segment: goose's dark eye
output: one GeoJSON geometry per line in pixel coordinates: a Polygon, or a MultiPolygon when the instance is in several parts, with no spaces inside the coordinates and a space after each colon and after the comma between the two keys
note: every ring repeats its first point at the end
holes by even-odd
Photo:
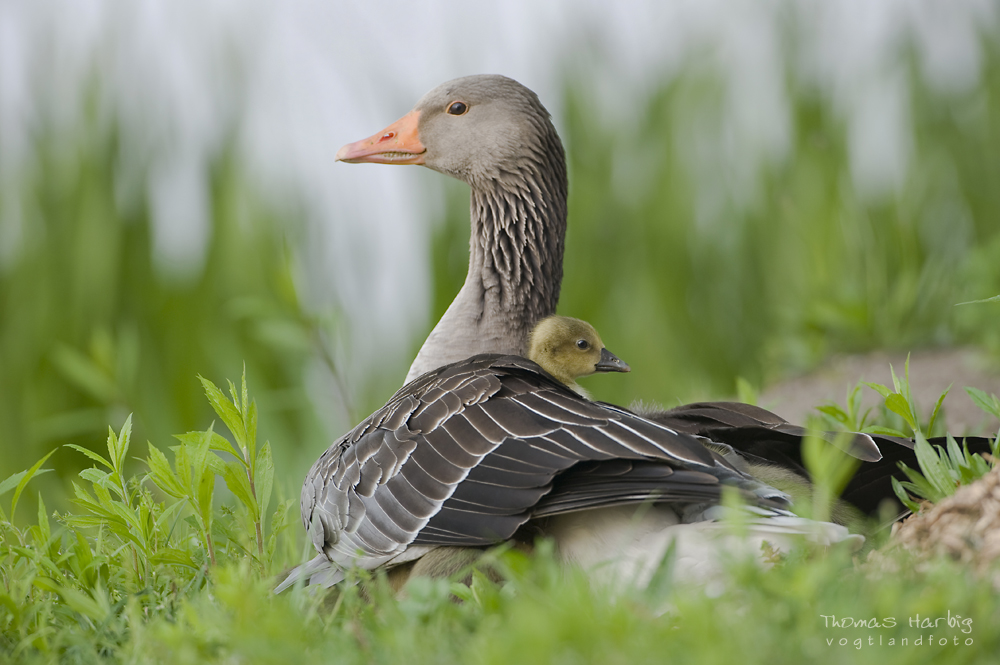
{"type": "Polygon", "coordinates": [[[579,339],[576,344],[579,349],[583,350],[587,350],[589,347],[589,343],[584,339],[579,339]]]}
{"type": "Polygon", "coordinates": [[[452,115],[459,116],[464,114],[468,111],[468,107],[466,103],[460,101],[456,101],[451,104],[447,109],[447,113],[452,115]]]}

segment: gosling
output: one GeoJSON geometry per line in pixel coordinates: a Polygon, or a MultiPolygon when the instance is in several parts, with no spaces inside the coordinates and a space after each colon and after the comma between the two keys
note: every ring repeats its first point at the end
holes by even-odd
{"type": "Polygon", "coordinates": [[[576,379],[600,372],[630,372],[630,366],[606,349],[597,331],[587,322],[569,317],[553,315],[539,321],[529,335],[528,348],[528,357],[554,378],[584,398],[590,399],[590,395],[576,383],[576,379]]]}

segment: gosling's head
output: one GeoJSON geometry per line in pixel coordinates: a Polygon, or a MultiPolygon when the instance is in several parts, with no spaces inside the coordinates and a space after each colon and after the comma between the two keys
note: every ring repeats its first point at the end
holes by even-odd
{"type": "Polygon", "coordinates": [[[597,332],[589,323],[575,318],[553,315],[538,322],[530,334],[529,341],[528,358],[533,361],[566,386],[581,394],[586,394],[576,383],[576,379],[598,372],[630,372],[629,366],[605,348],[597,332]]]}

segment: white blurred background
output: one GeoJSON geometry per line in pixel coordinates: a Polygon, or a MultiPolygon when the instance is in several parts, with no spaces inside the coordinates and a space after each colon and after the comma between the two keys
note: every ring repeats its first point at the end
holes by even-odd
{"type": "Polygon", "coordinates": [[[848,127],[851,173],[856,185],[873,197],[895,190],[904,179],[912,148],[905,49],[916,49],[923,78],[937,90],[961,92],[979,83],[981,54],[976,30],[997,20],[997,5],[983,0],[856,2],[643,1],[601,2],[514,0],[502,3],[219,0],[131,1],[127,0],[1,0],[0,5],[0,179],[5,187],[0,262],[19,250],[17,178],[32,165],[31,137],[41,118],[70,133],[76,130],[90,103],[105,122],[120,122],[122,181],[148,192],[153,209],[156,260],[160,270],[180,276],[201,266],[210,226],[205,173],[234,131],[240,157],[261,192],[277,201],[292,199],[304,208],[309,225],[304,290],[315,307],[337,303],[351,323],[346,372],[350,377],[377,361],[404,363],[416,336],[429,327],[429,230],[443,214],[440,177],[415,168],[353,167],[332,161],[340,145],[371,134],[402,115],[425,91],[450,78],[481,72],[503,72],[535,90],[559,122],[563,74],[582,71],[609,124],[628,123],[647,95],[691,59],[724,75],[726,86],[720,124],[687,127],[692,169],[706,190],[699,199],[699,220],[712,224],[720,187],[737,199],[753,198],[758,164],[781,159],[788,150],[790,126],[786,80],[788,66],[827,96],[848,127]],[[794,38],[795,62],[785,63],[779,43],[794,38]],[[589,42],[597,55],[580,62],[575,44],[589,42]],[[143,173],[143,182],[128,183],[129,173],[143,173]]]}

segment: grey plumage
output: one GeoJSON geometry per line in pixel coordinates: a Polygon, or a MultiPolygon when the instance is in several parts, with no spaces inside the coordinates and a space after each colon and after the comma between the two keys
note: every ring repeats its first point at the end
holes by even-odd
{"type": "Polygon", "coordinates": [[[303,522],[320,555],[291,575],[279,590],[301,576],[328,585],[342,580],[342,570],[352,566],[371,569],[410,560],[437,546],[484,547],[510,538],[528,519],[553,516],[593,507],[664,501],[685,505],[716,504],[724,484],[737,487],[749,502],[776,508],[788,505],[785,495],[748,477],[694,438],[642,418],[627,410],[581,398],[530,360],[488,353],[431,371],[403,388],[388,403],[329,448],[306,475],[301,504],[303,522]]]}
{"type": "Polygon", "coordinates": [[[567,178],[563,146],[546,110],[532,91],[504,76],[470,76],[445,83],[424,96],[414,108],[420,112],[419,132],[426,149],[425,166],[469,183],[471,228],[469,268],[464,286],[422,346],[407,375],[407,381],[444,364],[486,352],[524,355],[528,332],[536,321],[553,313],[559,296],[566,225],[567,178]],[[457,118],[441,111],[458,98],[469,105],[468,113],[457,118]]]}

